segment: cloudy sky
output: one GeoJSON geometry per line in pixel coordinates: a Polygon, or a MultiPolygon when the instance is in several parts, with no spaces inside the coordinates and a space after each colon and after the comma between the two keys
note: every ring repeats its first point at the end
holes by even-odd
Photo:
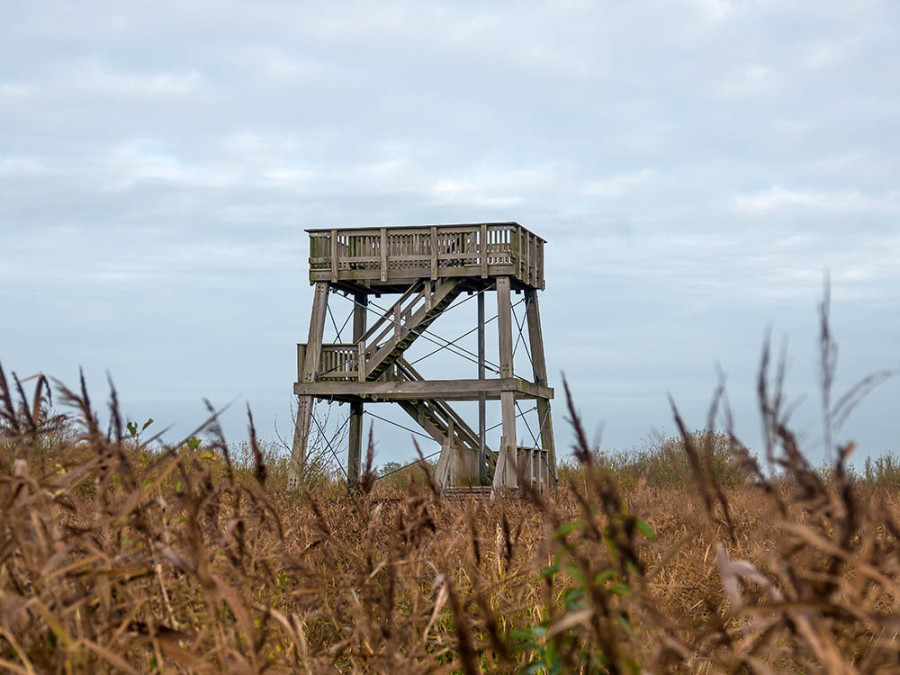
{"type": "MultiPolygon", "coordinates": [[[[821,452],[815,343],[824,272],[831,273],[833,327],[840,346],[839,389],[873,370],[900,367],[900,5],[889,0],[483,3],[396,2],[6,2],[0,12],[0,364],[24,377],[40,370],[72,383],[83,366],[96,397],[104,397],[106,372],[114,379],[129,415],[185,432],[204,415],[201,399],[236,404],[224,419],[231,438],[244,438],[244,402],[252,404],[263,438],[288,433],[296,341],[305,341],[310,303],[305,227],[517,220],[547,239],[547,291],[541,296],[550,371],[557,386],[565,372],[589,427],[610,449],[639,446],[651,430],[674,431],[665,396],[671,392],[693,427],[702,426],[719,363],[725,372],[739,431],[753,447],[759,440],[753,384],[765,330],[789,344],[789,392],[803,401],[795,417],[812,453],[821,452]]],[[[857,438],[867,453],[900,448],[896,379],[865,400],[841,436],[857,438]]],[[[381,461],[411,456],[409,438],[375,422],[381,461]]],[[[471,302],[448,333],[475,324],[471,302]]],[[[569,440],[559,403],[555,420],[561,446],[569,440]]]]}

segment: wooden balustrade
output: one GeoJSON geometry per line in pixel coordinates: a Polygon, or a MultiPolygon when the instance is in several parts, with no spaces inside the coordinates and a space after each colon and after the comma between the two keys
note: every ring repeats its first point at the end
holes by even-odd
{"type": "Polygon", "coordinates": [[[391,287],[410,283],[416,280],[455,277],[489,278],[499,276],[508,276],[522,286],[544,289],[543,250],[544,241],[517,223],[486,223],[471,225],[440,225],[424,227],[406,227],[317,230],[308,230],[310,237],[310,282],[325,281],[349,286],[362,285],[368,288],[391,287]]]}
{"type": "Polygon", "coordinates": [[[336,380],[341,381],[345,380],[356,381],[358,377],[358,367],[359,357],[357,344],[323,344],[317,376],[317,380],[336,380]]]}

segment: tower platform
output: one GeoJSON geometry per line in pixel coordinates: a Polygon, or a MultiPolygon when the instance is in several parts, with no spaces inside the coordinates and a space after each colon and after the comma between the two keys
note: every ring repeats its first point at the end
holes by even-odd
{"type": "Polygon", "coordinates": [[[310,229],[310,265],[309,278],[311,283],[323,281],[352,293],[403,293],[416,281],[452,278],[470,280],[472,288],[484,287],[483,280],[508,277],[515,290],[526,288],[544,290],[544,240],[516,222],[455,225],[436,225],[416,227],[379,227],[344,229],[310,229]]]}
{"type": "MultiPolygon", "coordinates": [[[[486,485],[493,478],[494,487],[516,488],[521,477],[543,486],[557,475],[549,404],[554,392],[547,383],[537,292],[544,289],[544,240],[516,222],[307,230],[310,238],[309,280],[315,287],[308,342],[297,345],[297,379],[293,389],[299,404],[288,487],[296,490],[303,475],[314,401],[347,402],[351,405],[347,475],[351,485],[359,479],[364,405],[377,402],[397,403],[442,449],[437,473],[447,485],[486,485]],[[463,294],[478,294],[478,323],[478,355],[478,378],[443,380],[424,378],[403,355],[422,336],[434,342],[428,328],[463,294]],[[330,293],[337,293],[352,301],[353,341],[322,342],[330,293]],[[496,292],[499,362],[494,369],[498,377],[486,378],[484,299],[490,291],[496,292]],[[514,372],[513,317],[510,292],[524,292],[525,316],[515,322],[532,366],[529,379],[516,376],[514,372]],[[516,443],[518,400],[533,400],[538,417],[535,447],[522,447],[516,443]],[[485,438],[485,402],[501,401],[502,433],[499,450],[488,449],[485,438]],[[450,401],[479,401],[477,430],[452,408],[450,401]],[[392,305],[373,310],[369,297],[398,296],[392,305]]],[[[442,341],[451,348],[455,341],[442,341]]]]}

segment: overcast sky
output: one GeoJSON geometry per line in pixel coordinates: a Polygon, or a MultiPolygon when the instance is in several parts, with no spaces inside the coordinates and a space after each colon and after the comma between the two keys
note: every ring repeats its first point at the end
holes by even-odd
{"type": "MultiPolygon", "coordinates": [[[[759,440],[754,381],[766,326],[790,347],[788,391],[805,400],[795,417],[812,453],[818,453],[817,307],[826,270],[831,275],[833,326],[840,346],[839,389],[873,370],[900,367],[900,5],[890,0],[478,3],[394,2],[4,2],[0,12],[0,364],[24,377],[41,370],[71,383],[82,366],[97,398],[103,398],[108,370],[130,415],[185,432],[203,416],[203,396],[217,404],[238,401],[224,420],[232,440],[244,438],[243,407],[250,401],[263,437],[288,434],[296,342],[305,341],[311,300],[305,228],[515,220],[547,239],[547,289],[541,298],[549,369],[558,392],[565,372],[589,428],[609,449],[639,446],[651,430],[674,432],[665,396],[671,392],[693,428],[703,426],[719,363],[725,372],[739,431],[753,447],[759,440]]],[[[866,454],[900,449],[899,384],[893,379],[864,402],[840,438],[855,437],[866,454]]],[[[411,442],[375,421],[381,462],[412,456],[411,442]]],[[[560,446],[570,441],[559,399],[554,414],[560,446]]],[[[474,302],[444,336],[474,326],[474,302]]]]}

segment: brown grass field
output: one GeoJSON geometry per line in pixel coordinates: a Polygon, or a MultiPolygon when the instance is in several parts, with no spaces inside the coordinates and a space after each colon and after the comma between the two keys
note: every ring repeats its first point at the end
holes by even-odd
{"type": "Polygon", "coordinates": [[[359,490],[349,495],[337,481],[321,481],[298,496],[284,494],[284,460],[266,455],[252,430],[240,457],[223,442],[212,419],[210,440],[153,450],[121,421],[113,394],[111,431],[101,429],[86,392],[57,387],[56,401],[73,411],[64,426],[50,411],[49,385],[41,377],[32,396],[0,372],[0,670],[17,673],[158,672],[452,672],[595,673],[646,672],[897,672],[900,667],[900,566],[900,498],[889,458],[857,476],[847,465],[852,445],[837,449],[833,464],[816,468],[807,463],[785,421],[779,386],[767,387],[765,357],[760,379],[760,403],[768,437],[761,455],[776,471],[760,470],[757,460],[728,431],[688,433],[635,460],[591,451],[569,401],[569,420],[578,439],[573,464],[562,467],[560,485],[546,495],[524,491],[489,501],[441,499],[423,469],[377,483],[370,464],[359,490]]]}

